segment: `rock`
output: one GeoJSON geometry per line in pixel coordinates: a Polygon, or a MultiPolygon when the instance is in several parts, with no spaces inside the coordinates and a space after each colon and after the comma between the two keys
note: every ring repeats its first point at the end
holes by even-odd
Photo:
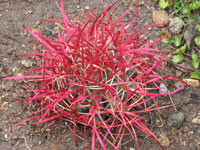
{"type": "Polygon", "coordinates": [[[199,80],[193,79],[183,79],[183,82],[184,80],[187,84],[188,85],[193,87],[197,87],[195,88],[200,87],[200,83],[199,80]]]}
{"type": "Polygon", "coordinates": [[[166,84],[161,83],[159,86],[160,90],[159,88],[159,92],[160,94],[164,94],[168,93],[168,90],[166,86],[164,85],[166,84]]]}
{"type": "Polygon", "coordinates": [[[122,0],[125,6],[128,6],[130,2],[130,0],[122,0]]]}
{"type": "Polygon", "coordinates": [[[152,15],[153,21],[155,24],[168,24],[169,22],[169,17],[166,11],[162,10],[158,10],[160,11],[154,11],[152,15]]]}
{"type": "Polygon", "coordinates": [[[182,76],[182,72],[178,70],[176,70],[176,77],[181,77],[182,76]]]}
{"type": "Polygon", "coordinates": [[[91,8],[89,6],[85,6],[85,9],[88,10],[91,8]]]}
{"type": "Polygon", "coordinates": [[[135,150],[135,148],[130,147],[130,150],[135,150]]]}
{"type": "Polygon", "coordinates": [[[168,118],[167,123],[169,127],[173,127],[179,129],[183,124],[185,120],[185,117],[183,113],[182,112],[178,112],[174,114],[168,118]]]}
{"type": "Polygon", "coordinates": [[[198,116],[192,119],[192,123],[199,124],[200,124],[200,116],[198,116]]]}
{"type": "Polygon", "coordinates": [[[169,139],[165,136],[161,136],[161,138],[159,138],[160,143],[162,146],[166,146],[165,147],[170,145],[170,143],[169,139]]]}
{"type": "Polygon", "coordinates": [[[192,43],[194,39],[196,31],[196,27],[192,24],[190,24],[186,29],[184,33],[184,38],[186,42],[188,50],[190,50],[192,45],[192,43]]]}
{"type": "Polygon", "coordinates": [[[28,16],[28,14],[32,14],[34,12],[32,10],[28,10],[26,13],[28,16]]]}
{"type": "Polygon", "coordinates": [[[169,20],[170,24],[169,22],[170,29],[169,29],[172,33],[176,33],[176,34],[181,32],[181,30],[183,26],[183,21],[177,17],[173,18],[170,18],[169,20]]]}
{"type": "Polygon", "coordinates": [[[21,64],[26,67],[31,67],[32,66],[32,62],[27,60],[23,60],[22,59],[21,64]]]}
{"type": "Polygon", "coordinates": [[[192,100],[196,100],[194,101],[199,100],[199,95],[195,93],[191,93],[190,96],[192,99],[192,100]]]}

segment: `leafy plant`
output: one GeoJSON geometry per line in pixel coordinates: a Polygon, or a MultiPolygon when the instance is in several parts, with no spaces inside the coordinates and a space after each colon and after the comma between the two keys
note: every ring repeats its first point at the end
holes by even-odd
{"type": "MultiPolygon", "coordinates": [[[[171,45],[173,42],[171,34],[161,40],[161,42],[167,44],[171,45]]],[[[166,34],[166,32],[162,32],[161,35],[161,36],[165,36],[166,34]]]]}
{"type": "MultiPolygon", "coordinates": [[[[200,22],[200,17],[196,18],[193,16],[193,12],[199,10],[200,8],[200,1],[198,0],[184,2],[179,0],[175,0],[173,1],[169,0],[167,1],[163,1],[164,2],[163,6],[161,8],[160,2],[159,4],[159,5],[161,9],[164,5],[165,4],[166,7],[169,7],[169,12],[172,13],[172,12],[184,21],[184,22],[185,27],[188,23],[189,22],[196,21],[200,22]],[[173,3],[172,5],[170,4],[173,3]],[[169,5],[166,5],[167,4],[169,5]]],[[[180,47],[180,48],[176,49],[173,56],[172,61],[175,63],[181,63],[184,61],[184,57],[183,53],[185,53],[187,49],[187,45],[185,44],[181,47],[180,46],[183,42],[182,40],[183,38],[184,37],[175,35],[171,36],[171,35],[163,39],[162,38],[162,43],[168,44],[171,45],[173,44],[174,47],[180,47]]],[[[192,54],[192,64],[195,69],[198,69],[199,67],[200,59],[198,59],[197,54],[192,54]]],[[[199,79],[199,73],[197,72],[192,72],[190,77],[193,78],[199,79]]],[[[198,36],[194,38],[194,41],[197,46],[199,46],[200,44],[200,36],[198,36]]],[[[198,24],[197,29],[200,33],[200,24],[198,24]]],[[[166,34],[167,33],[163,32],[161,34],[162,36],[166,34]]]]}
{"type": "Polygon", "coordinates": [[[190,16],[191,12],[191,7],[190,9],[189,4],[186,4],[182,6],[182,14],[185,15],[190,16]]]}
{"type": "Polygon", "coordinates": [[[173,62],[178,63],[182,63],[184,59],[184,57],[182,53],[180,52],[179,52],[173,56],[173,62]]]}
{"type": "Polygon", "coordinates": [[[174,0],[174,2],[172,6],[174,7],[170,8],[169,12],[174,12],[176,14],[180,12],[182,8],[181,7],[181,1],[179,0],[174,0]]]}
{"type": "Polygon", "coordinates": [[[200,79],[200,72],[191,72],[190,77],[196,79],[200,79]]]}
{"type": "Polygon", "coordinates": [[[200,36],[197,36],[197,38],[196,36],[194,40],[196,45],[200,45],[200,36]]]}
{"type": "Polygon", "coordinates": [[[180,36],[176,36],[174,39],[174,46],[178,47],[181,46],[182,37],[180,36]]]}
{"type": "Polygon", "coordinates": [[[199,68],[200,60],[199,58],[198,60],[198,55],[196,54],[192,54],[192,63],[194,68],[197,69],[199,68]]]}
{"type": "Polygon", "coordinates": [[[181,53],[185,53],[187,49],[187,44],[184,44],[184,45],[175,51],[174,54],[181,53]]]}
{"type": "Polygon", "coordinates": [[[159,7],[163,9],[166,9],[169,5],[169,4],[168,0],[159,0],[159,7]]]}
{"type": "Polygon", "coordinates": [[[65,15],[63,0],[61,0],[61,6],[59,7],[62,13],[63,21],[57,20],[43,20],[58,23],[59,25],[56,39],[53,40],[43,36],[40,32],[32,31],[25,26],[23,27],[41,43],[43,48],[38,50],[34,49],[34,53],[28,54],[23,54],[18,56],[34,56],[37,61],[38,67],[27,72],[24,76],[7,77],[0,80],[23,79],[34,81],[33,85],[26,91],[32,93],[32,97],[25,99],[18,99],[16,100],[33,102],[38,111],[31,112],[34,116],[26,119],[16,124],[13,128],[22,123],[29,120],[38,118],[40,120],[33,124],[38,124],[46,122],[53,124],[56,120],[61,119],[68,121],[71,126],[68,126],[74,135],[75,143],[77,137],[87,141],[86,132],[91,133],[91,141],[88,145],[94,150],[97,141],[104,150],[106,149],[105,142],[111,145],[114,149],[118,150],[124,136],[131,135],[135,140],[138,148],[138,140],[137,135],[138,129],[152,138],[161,146],[157,138],[147,127],[143,122],[145,113],[172,106],[173,105],[159,106],[155,97],[172,94],[182,89],[184,85],[174,91],[167,93],[158,93],[159,89],[159,84],[166,80],[176,80],[182,82],[181,80],[168,76],[163,76],[157,72],[157,69],[162,70],[166,70],[162,62],[169,56],[156,48],[154,48],[154,44],[158,43],[162,38],[150,43],[141,39],[142,33],[155,25],[149,26],[137,32],[135,30],[139,24],[130,32],[126,31],[132,26],[136,19],[138,8],[136,11],[136,15],[132,21],[128,24],[121,21],[123,17],[135,9],[128,10],[118,18],[113,14],[112,8],[117,4],[115,3],[105,9],[101,14],[97,15],[97,11],[93,9],[86,13],[82,11],[72,23],[69,19],[69,15],[65,15]],[[84,136],[79,135],[76,131],[80,123],[84,130],[84,136]],[[85,20],[80,23],[80,16],[86,15],[85,20]]]}
{"type": "Polygon", "coordinates": [[[189,8],[192,10],[198,10],[200,7],[200,1],[196,1],[194,2],[189,4],[189,8]]]}
{"type": "MultiPolygon", "coordinates": [[[[168,7],[170,8],[169,10],[170,14],[172,12],[174,12],[174,14],[177,14],[179,18],[184,20],[186,26],[187,22],[196,21],[200,18],[196,18],[192,15],[191,14],[192,11],[195,11],[199,9],[200,7],[200,2],[197,0],[196,1],[183,3],[183,1],[179,0],[173,0],[175,1],[167,0],[162,2],[164,4],[162,5],[159,4],[160,8],[164,9],[168,7]]],[[[160,2],[162,1],[158,1],[160,2]]]]}

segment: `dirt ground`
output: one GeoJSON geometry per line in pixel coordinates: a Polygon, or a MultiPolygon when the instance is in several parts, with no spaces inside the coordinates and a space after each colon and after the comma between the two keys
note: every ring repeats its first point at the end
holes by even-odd
{"type": "MultiPolygon", "coordinates": [[[[54,29],[54,24],[40,21],[40,19],[61,19],[61,14],[56,4],[56,0],[0,0],[0,78],[10,76],[23,74],[35,65],[35,64],[32,58],[16,57],[17,54],[30,53],[34,44],[30,42],[33,38],[21,27],[24,25],[31,29],[36,29],[41,28],[42,32],[47,36],[51,36],[55,34],[54,29]]],[[[67,127],[67,122],[61,121],[56,122],[53,126],[46,128],[47,124],[37,125],[31,125],[32,121],[24,123],[16,127],[11,134],[10,129],[11,127],[18,122],[30,116],[31,108],[27,103],[16,101],[13,97],[27,97],[28,95],[23,92],[25,81],[16,81],[4,81],[0,82],[0,150],[76,150],[83,149],[86,144],[82,141],[78,141],[78,146],[74,146],[74,137],[67,127]]],[[[200,88],[188,87],[171,96],[178,112],[182,112],[184,114],[185,118],[183,125],[178,129],[169,127],[167,124],[167,118],[176,112],[173,107],[162,110],[159,112],[154,112],[151,114],[152,118],[148,126],[158,138],[165,137],[164,142],[166,150],[200,150],[200,124],[195,124],[191,120],[200,115],[200,88]]],[[[88,11],[90,8],[97,7],[101,10],[101,0],[64,0],[66,11],[67,12],[71,11],[72,17],[74,17],[78,14],[80,10],[88,11]]],[[[153,24],[152,19],[152,11],[159,8],[153,3],[153,0],[138,0],[139,4],[139,12],[137,22],[142,19],[143,21],[142,27],[153,24]]],[[[140,142],[140,150],[156,150],[160,149],[153,140],[139,132],[138,135],[140,142]]],[[[129,0],[118,1],[119,9],[118,14],[121,14],[130,8],[135,7],[135,4],[129,0]]],[[[132,140],[127,137],[123,142],[121,146],[121,150],[132,150],[136,149],[134,140],[132,140]]],[[[161,28],[153,28],[149,39],[153,40],[160,35],[161,28]]],[[[161,98],[161,103],[169,104],[170,102],[169,97],[161,98]]],[[[130,21],[134,14],[128,14],[124,21],[130,21]]],[[[106,6],[114,2],[113,0],[104,1],[106,6]]],[[[172,75],[175,75],[175,69],[171,66],[172,75]]],[[[180,78],[183,78],[187,75],[183,74],[180,78]]],[[[172,90],[174,87],[172,84],[171,86],[172,90]]]]}

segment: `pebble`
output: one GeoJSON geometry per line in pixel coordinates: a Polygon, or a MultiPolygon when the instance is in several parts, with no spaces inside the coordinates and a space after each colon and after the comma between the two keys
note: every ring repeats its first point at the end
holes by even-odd
{"type": "Polygon", "coordinates": [[[182,76],[182,72],[178,70],[176,70],[176,77],[181,77],[182,76]]]}
{"type": "Polygon", "coordinates": [[[164,94],[168,93],[168,90],[166,86],[164,85],[166,84],[161,83],[159,86],[160,90],[159,88],[159,92],[160,94],[164,94]]]}
{"type": "Polygon", "coordinates": [[[32,66],[32,62],[26,60],[22,60],[21,63],[23,66],[27,67],[31,67],[32,66]]]}
{"type": "Polygon", "coordinates": [[[85,9],[88,10],[91,8],[88,6],[86,6],[85,9]]]}
{"type": "Polygon", "coordinates": [[[125,6],[128,6],[130,2],[130,0],[122,0],[125,6]]]}
{"type": "Polygon", "coordinates": [[[170,18],[169,20],[170,24],[169,22],[170,29],[169,30],[173,33],[177,34],[180,33],[183,27],[183,25],[184,25],[182,20],[177,17],[173,18],[170,18]]]}
{"type": "Polygon", "coordinates": [[[31,10],[29,10],[25,13],[28,14],[32,14],[34,12],[31,10]]]}
{"type": "Polygon", "coordinates": [[[161,136],[161,138],[159,138],[160,144],[165,147],[170,145],[170,143],[169,139],[165,136],[161,136]]]}
{"type": "Polygon", "coordinates": [[[183,113],[182,112],[178,112],[174,114],[168,118],[167,123],[169,127],[173,127],[179,129],[183,124],[185,120],[185,117],[183,113]]]}
{"type": "Polygon", "coordinates": [[[194,101],[199,100],[199,95],[195,93],[191,93],[190,96],[192,99],[192,100],[196,100],[194,101]]]}
{"type": "Polygon", "coordinates": [[[183,82],[184,80],[187,84],[188,85],[196,88],[199,87],[200,87],[200,83],[199,80],[193,79],[187,78],[189,79],[183,79],[183,82]]]}
{"type": "Polygon", "coordinates": [[[199,124],[200,124],[200,116],[198,116],[192,119],[192,123],[199,124]]]}
{"type": "Polygon", "coordinates": [[[19,72],[19,68],[15,66],[15,67],[12,68],[12,71],[15,73],[19,72]]]}
{"type": "Polygon", "coordinates": [[[130,147],[130,149],[128,150],[135,150],[135,148],[130,147]]]}
{"type": "Polygon", "coordinates": [[[166,11],[164,10],[160,10],[158,11],[154,11],[152,14],[153,22],[156,24],[168,24],[169,22],[169,17],[166,11]]]}

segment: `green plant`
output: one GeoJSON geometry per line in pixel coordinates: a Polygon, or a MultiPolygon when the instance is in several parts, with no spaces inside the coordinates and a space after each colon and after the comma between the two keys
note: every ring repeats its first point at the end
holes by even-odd
{"type": "Polygon", "coordinates": [[[191,72],[190,77],[196,79],[200,79],[200,72],[191,72]]]}
{"type": "MultiPolygon", "coordinates": [[[[184,21],[184,25],[187,26],[188,24],[188,22],[196,21],[200,22],[200,15],[197,19],[193,16],[193,12],[199,10],[200,8],[200,1],[198,0],[184,2],[179,0],[174,0],[173,2],[170,0],[162,1],[160,0],[159,3],[160,8],[165,9],[168,7],[169,8],[169,12],[172,13],[172,12],[184,21]]],[[[185,41],[181,40],[184,38],[182,36],[172,35],[168,35],[166,38],[162,39],[162,43],[168,44],[171,45],[173,44],[174,47],[179,47],[181,48],[176,49],[173,54],[174,54],[172,60],[175,63],[182,63],[184,60],[184,53],[186,53],[187,47],[187,46],[185,43],[182,47],[180,47],[182,43],[185,41]]],[[[192,54],[192,64],[194,69],[198,69],[199,67],[199,61],[200,61],[197,56],[197,54],[192,54]]],[[[191,72],[191,78],[200,79],[199,75],[200,73],[198,72],[191,72]]],[[[200,44],[200,36],[198,36],[194,38],[194,42],[198,47],[200,44]]],[[[200,24],[198,24],[197,29],[200,33],[200,24]]],[[[166,33],[162,31],[161,36],[166,35],[166,33]]]]}
{"type": "Polygon", "coordinates": [[[196,45],[198,45],[199,47],[200,43],[200,36],[196,36],[198,37],[195,37],[194,41],[196,45]]]}
{"type": "MultiPolygon", "coordinates": [[[[200,24],[198,24],[198,32],[200,32],[200,24]]],[[[200,21],[199,20],[199,22],[200,22],[200,21]]]]}
{"type": "Polygon", "coordinates": [[[173,0],[175,1],[169,0],[159,0],[159,7],[163,9],[169,8],[169,13],[174,12],[174,14],[178,15],[179,18],[184,20],[185,24],[187,24],[187,22],[196,21],[200,18],[196,18],[192,15],[191,14],[192,11],[195,11],[199,9],[200,7],[200,2],[199,0],[191,1],[184,3],[180,0],[173,0]]]}
{"type": "Polygon", "coordinates": [[[169,1],[167,0],[159,0],[159,7],[163,9],[166,9],[169,5],[169,1]]]}
{"type": "Polygon", "coordinates": [[[26,119],[14,125],[12,129],[23,122],[33,119],[40,119],[35,124],[50,122],[51,126],[57,119],[62,119],[70,123],[69,129],[73,132],[75,141],[77,137],[87,142],[86,132],[91,133],[91,141],[88,145],[94,150],[96,142],[105,150],[106,150],[105,141],[114,148],[118,150],[124,136],[131,135],[135,140],[138,148],[138,140],[137,135],[138,129],[152,138],[161,146],[157,138],[147,127],[143,122],[144,116],[152,111],[172,106],[173,105],[161,106],[158,105],[156,97],[168,95],[172,94],[182,89],[184,85],[174,91],[167,93],[157,93],[160,89],[159,84],[163,83],[163,80],[176,80],[182,82],[181,80],[168,76],[164,76],[156,71],[166,70],[162,63],[169,56],[153,46],[167,36],[167,35],[151,43],[149,43],[141,38],[143,32],[156,25],[149,26],[137,32],[136,29],[139,24],[130,32],[127,31],[136,20],[138,9],[136,11],[136,15],[132,21],[128,24],[121,21],[123,17],[134,9],[128,10],[118,18],[113,14],[112,8],[117,4],[115,3],[107,8],[104,8],[104,12],[98,15],[96,9],[92,9],[87,13],[81,12],[72,24],[69,19],[69,15],[65,15],[63,0],[61,0],[61,6],[59,7],[62,13],[63,20],[42,20],[59,23],[57,36],[54,40],[44,37],[40,32],[32,31],[25,26],[23,27],[42,44],[42,49],[38,50],[34,49],[34,53],[28,54],[23,54],[18,56],[34,56],[37,61],[38,67],[27,72],[24,76],[7,77],[0,80],[23,79],[34,81],[33,85],[26,91],[32,93],[32,97],[25,99],[18,99],[16,100],[32,102],[38,110],[31,113],[35,116],[26,119]],[[76,131],[80,124],[85,131],[82,137],[76,131]],[[80,23],[80,16],[86,15],[85,20],[80,23]]]}
{"type": "Polygon", "coordinates": [[[199,59],[197,54],[192,54],[192,63],[194,68],[197,69],[199,68],[200,60],[200,59],[199,59]]]}
{"type": "MultiPolygon", "coordinates": [[[[194,68],[197,69],[199,68],[200,63],[200,59],[199,59],[197,54],[192,54],[192,63],[194,68]]],[[[196,79],[200,79],[200,72],[191,72],[190,77],[196,79]]]]}
{"type": "Polygon", "coordinates": [[[161,32],[161,36],[169,35],[167,36],[161,40],[161,42],[167,44],[171,45],[173,42],[172,35],[170,33],[170,35],[165,32],[161,32]]]}
{"type": "Polygon", "coordinates": [[[178,63],[182,63],[184,59],[184,57],[182,53],[180,52],[176,53],[173,57],[173,62],[178,63]]]}
{"type": "Polygon", "coordinates": [[[175,36],[174,41],[174,46],[177,47],[181,46],[182,38],[182,36],[175,36]]]}

